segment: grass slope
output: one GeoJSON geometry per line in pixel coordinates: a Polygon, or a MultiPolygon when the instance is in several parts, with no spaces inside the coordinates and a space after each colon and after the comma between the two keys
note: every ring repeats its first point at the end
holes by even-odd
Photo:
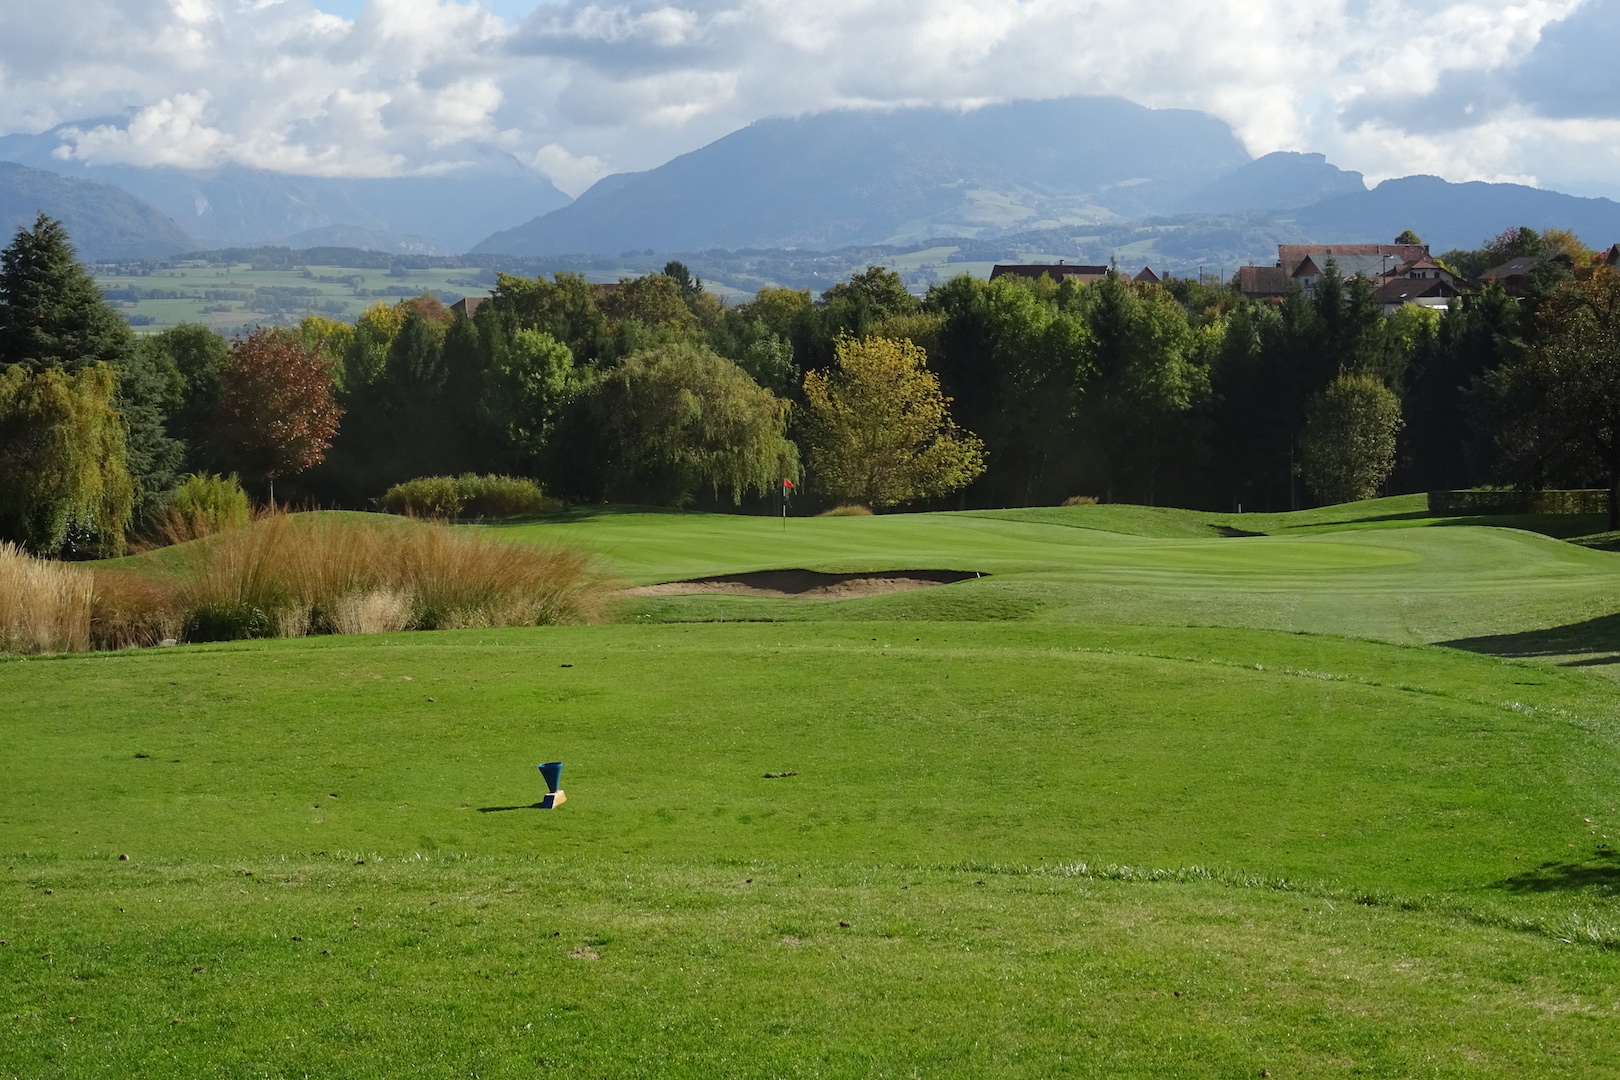
{"type": "Polygon", "coordinates": [[[569,514],[500,533],[590,546],[633,582],[766,567],[980,569],[993,577],[914,593],[835,603],[672,597],[626,610],[633,624],[284,640],[0,662],[0,1076],[371,1077],[936,1076],[1614,1076],[1620,1040],[1620,687],[1587,671],[1408,644],[1463,626],[1531,636],[1603,605],[1614,556],[1512,529],[1400,527],[1399,504],[1266,521],[1275,536],[1230,537],[1227,519],[1112,507],[781,522],[697,514],[569,514]],[[568,805],[540,813],[536,761],[564,759],[568,805]]]}
{"type": "Polygon", "coordinates": [[[788,520],[729,515],[585,511],[500,528],[503,535],[575,545],[598,552],[627,582],[642,584],[728,572],[790,567],[820,570],[947,569],[980,571],[989,577],[943,589],[827,604],[710,596],[658,598],[633,604],[628,616],[646,621],[860,619],[1008,619],[1062,622],[1235,626],[1343,634],[1402,643],[1465,641],[1483,648],[1518,649],[1519,641],[1492,643],[1495,637],[1569,626],[1553,650],[1539,641],[1524,654],[1601,659],[1620,649],[1620,636],[1602,619],[1620,607],[1620,565],[1611,553],[1572,545],[1524,529],[1470,526],[1423,516],[1421,495],[1280,515],[1213,515],[1151,508],[1107,506],[788,520]],[[1249,532],[1274,531],[1275,535],[1231,536],[1235,521],[1249,532]]]}

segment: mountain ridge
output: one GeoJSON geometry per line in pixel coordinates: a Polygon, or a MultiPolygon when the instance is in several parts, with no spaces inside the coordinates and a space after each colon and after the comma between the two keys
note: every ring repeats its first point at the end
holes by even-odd
{"type": "Polygon", "coordinates": [[[171,218],[135,195],[115,186],[32,168],[18,163],[0,161],[0,226],[6,243],[18,230],[31,227],[41,212],[64,223],[81,257],[89,261],[128,258],[140,259],[168,256],[187,251],[193,239],[171,218]]]}

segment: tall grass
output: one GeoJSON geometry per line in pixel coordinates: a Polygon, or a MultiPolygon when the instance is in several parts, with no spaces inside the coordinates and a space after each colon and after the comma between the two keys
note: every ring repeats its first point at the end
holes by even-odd
{"type": "Polygon", "coordinates": [[[139,566],[98,569],[34,559],[12,545],[0,544],[0,652],[49,652],[153,646],[174,641],[210,641],[279,636],[590,622],[601,618],[613,586],[584,553],[510,542],[438,523],[347,516],[275,513],[171,549],[139,566]]]}
{"type": "Polygon", "coordinates": [[[94,582],[90,571],[81,566],[33,558],[16,545],[0,541],[0,652],[24,653],[78,651],[89,648],[91,600],[94,582]]]}
{"type": "Polygon", "coordinates": [[[587,555],[573,551],[513,543],[436,523],[341,516],[275,514],[243,527],[230,529],[178,549],[169,581],[184,617],[183,635],[187,641],[308,634],[588,622],[599,617],[610,588],[587,555]]]}

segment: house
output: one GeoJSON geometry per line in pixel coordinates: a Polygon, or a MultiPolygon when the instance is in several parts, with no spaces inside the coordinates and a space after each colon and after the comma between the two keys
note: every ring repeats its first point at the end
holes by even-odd
{"type": "Polygon", "coordinates": [[[1496,282],[1511,296],[1517,298],[1525,297],[1530,273],[1546,261],[1560,263],[1567,269],[1573,269],[1573,259],[1566,254],[1559,254],[1547,259],[1534,255],[1517,257],[1484,272],[1481,276],[1481,282],[1496,282]]]}
{"type": "Polygon", "coordinates": [[[1108,275],[1110,267],[1070,264],[1060,260],[1057,264],[995,264],[989,280],[1008,275],[1031,279],[1038,279],[1043,276],[1049,276],[1055,283],[1069,278],[1083,285],[1100,280],[1108,275]]]}
{"type": "Polygon", "coordinates": [[[1271,267],[1253,266],[1240,267],[1232,280],[1237,287],[1249,299],[1280,301],[1294,286],[1310,294],[1331,265],[1341,279],[1363,276],[1372,282],[1387,313],[1406,302],[1437,308],[1447,308],[1450,298],[1467,289],[1464,283],[1430,256],[1427,244],[1327,244],[1323,245],[1279,245],[1277,265],[1271,267]]]}
{"type": "Polygon", "coordinates": [[[465,297],[451,304],[451,311],[464,318],[472,318],[477,310],[488,298],[484,297],[465,297]]]}
{"type": "Polygon", "coordinates": [[[1405,303],[1444,311],[1449,308],[1450,301],[1462,292],[1453,280],[1440,277],[1416,278],[1394,276],[1377,285],[1375,292],[1385,314],[1392,314],[1405,303]]]}
{"type": "Polygon", "coordinates": [[[1287,294],[1291,281],[1288,271],[1280,265],[1271,267],[1250,265],[1238,268],[1233,280],[1237,288],[1248,298],[1254,300],[1279,300],[1287,294]]]}
{"type": "MultiPolygon", "coordinates": [[[[1031,279],[1038,279],[1046,275],[1057,283],[1067,279],[1083,285],[1102,280],[1110,274],[1111,270],[1109,266],[1069,264],[1062,260],[1055,264],[996,264],[990,276],[991,280],[1008,275],[1031,279]]],[[[1158,284],[1162,279],[1148,267],[1144,267],[1131,281],[1158,284]]]]}

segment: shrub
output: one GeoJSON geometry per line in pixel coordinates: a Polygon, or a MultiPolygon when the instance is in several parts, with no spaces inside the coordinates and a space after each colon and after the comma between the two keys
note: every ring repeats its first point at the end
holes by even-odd
{"type": "Polygon", "coordinates": [[[0,541],[0,652],[48,652],[81,651],[89,647],[91,602],[93,577],[87,568],[31,557],[17,545],[0,541]]]}
{"type": "Polygon", "coordinates": [[[465,500],[461,516],[473,518],[497,518],[545,511],[560,508],[560,502],[544,495],[539,484],[529,479],[490,475],[484,476],[466,474],[457,479],[465,500]]]}
{"type": "Polygon", "coordinates": [[[182,543],[216,533],[224,529],[247,524],[251,517],[251,505],[235,474],[226,477],[210,474],[191,474],[172,494],[168,504],[158,516],[156,532],[170,543],[182,543]]]}
{"type": "Polygon", "coordinates": [[[818,517],[868,516],[872,516],[873,512],[869,507],[853,504],[846,504],[829,509],[816,515],[818,517]]]}
{"type": "Polygon", "coordinates": [[[423,477],[395,485],[384,494],[380,505],[386,512],[430,519],[448,519],[460,516],[465,500],[456,477],[423,477]]]}
{"type": "Polygon", "coordinates": [[[473,518],[483,519],[505,517],[554,509],[561,505],[558,501],[545,496],[538,483],[530,479],[491,475],[464,474],[458,477],[424,477],[396,485],[383,495],[381,505],[386,512],[430,519],[473,518]]]}

